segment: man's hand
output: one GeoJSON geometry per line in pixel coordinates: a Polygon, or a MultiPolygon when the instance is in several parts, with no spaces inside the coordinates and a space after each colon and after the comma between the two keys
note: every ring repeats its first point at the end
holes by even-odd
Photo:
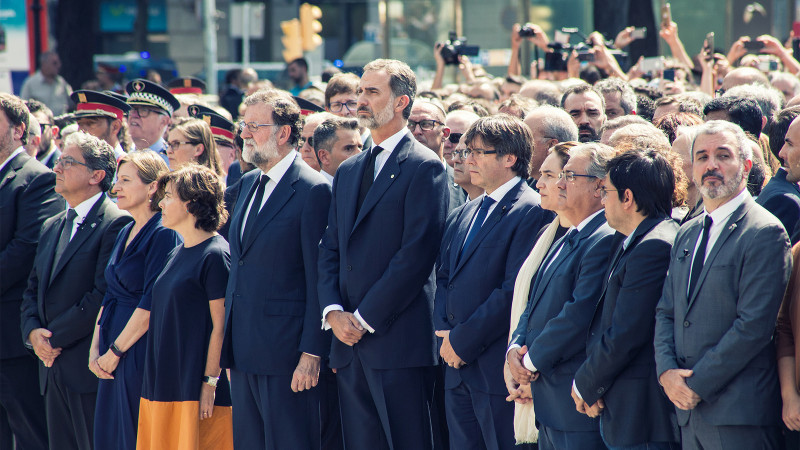
{"type": "MultiPolygon", "coordinates": [[[[732,44],[727,56],[727,60],[732,64],[739,60],[743,56],[747,54],[747,50],[745,47],[746,43],[750,41],[749,36],[742,36],[736,41],[732,44]]],[[[713,52],[714,48],[709,51],[713,52]]]]}
{"type": "Polygon", "coordinates": [[[664,388],[665,392],[670,400],[679,408],[685,410],[690,410],[696,407],[701,399],[687,384],[685,379],[692,376],[693,371],[686,369],[670,369],[661,374],[659,381],[664,388]]]}
{"type": "Polygon", "coordinates": [[[61,352],[61,348],[52,348],[49,342],[49,338],[52,337],[52,332],[44,328],[37,328],[30,332],[28,339],[32,346],[36,355],[44,363],[45,367],[52,367],[55,358],[59,356],[61,352]]]}
{"type": "Polygon", "coordinates": [[[519,348],[515,348],[508,352],[507,360],[509,369],[515,381],[521,385],[528,385],[538,377],[538,373],[535,374],[523,366],[523,358],[528,350],[526,345],[519,348]]]}
{"type": "Polygon", "coordinates": [[[335,336],[342,342],[349,346],[353,346],[359,341],[366,331],[364,327],[360,323],[353,313],[342,311],[330,311],[326,316],[326,320],[330,326],[335,336]]]}
{"type": "Polygon", "coordinates": [[[629,26],[619,32],[615,39],[614,43],[614,47],[621,50],[631,44],[635,40],[632,36],[633,31],[635,30],[635,26],[629,26]]]}
{"type": "Polygon", "coordinates": [[[582,414],[587,414],[586,410],[587,406],[584,400],[579,396],[574,386],[571,391],[571,396],[574,402],[576,407],[576,411],[582,414]]]}
{"type": "Polygon", "coordinates": [[[442,69],[445,65],[445,61],[441,54],[441,51],[444,45],[443,43],[439,42],[438,42],[434,44],[434,58],[436,62],[437,67],[442,67],[442,69]]]}
{"type": "Polygon", "coordinates": [[[453,349],[449,339],[450,330],[440,330],[435,332],[436,336],[443,338],[443,342],[440,349],[440,354],[444,361],[450,366],[456,369],[458,369],[466,364],[456,353],[453,349]]]}
{"type": "Polygon", "coordinates": [[[310,389],[316,386],[318,382],[320,370],[320,357],[302,353],[298,364],[293,374],[291,385],[292,392],[299,392],[310,389]]]}
{"type": "Polygon", "coordinates": [[[522,404],[530,403],[532,401],[532,397],[530,389],[530,384],[526,385],[519,385],[514,379],[509,369],[508,364],[505,363],[503,372],[505,384],[510,395],[506,397],[506,401],[509,402],[513,401],[522,404]]]}
{"type": "Polygon", "coordinates": [[[599,417],[602,412],[604,408],[604,403],[601,397],[595,404],[591,406],[586,405],[585,409],[585,413],[591,418],[595,418],[599,417]]]}
{"type": "Polygon", "coordinates": [[[678,28],[677,24],[673,21],[667,26],[660,28],[659,33],[660,37],[665,40],[669,44],[673,44],[678,42],[678,28]]]}

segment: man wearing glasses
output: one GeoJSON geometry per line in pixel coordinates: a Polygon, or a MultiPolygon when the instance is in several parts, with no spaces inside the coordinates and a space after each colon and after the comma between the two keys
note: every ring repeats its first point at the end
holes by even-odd
{"type": "Polygon", "coordinates": [[[122,128],[125,116],[132,109],[126,102],[105,93],[87,90],[73,92],[71,99],[77,105],[75,115],[79,129],[105,141],[114,148],[115,157],[118,159],[125,154],[119,140],[119,132],[122,128]]]}
{"type": "Polygon", "coordinates": [[[570,150],[570,158],[559,176],[558,188],[561,190],[565,205],[561,214],[572,225],[565,236],[553,244],[532,281],[527,308],[520,318],[507,353],[507,360],[511,374],[518,384],[530,384],[539,428],[539,448],[543,450],[564,449],[575,450],[605,449],[600,433],[598,420],[579,413],[570,394],[576,371],[586,359],[586,338],[597,300],[600,296],[613,242],[614,231],[607,223],[603,213],[602,192],[606,163],[614,157],[616,152],[613,148],[600,144],[591,143],[574,147],[570,150]]]}
{"type": "MultiPolygon", "coordinates": [[[[325,100],[326,110],[336,115],[347,118],[356,118],[357,100],[357,95],[356,93],[360,80],[358,76],[352,73],[344,73],[333,76],[328,82],[325,93],[325,100]]],[[[363,148],[368,149],[372,147],[372,140],[369,129],[365,127],[359,127],[363,148]]]]}
{"type": "Polygon", "coordinates": [[[151,149],[157,153],[169,164],[166,151],[167,146],[164,137],[165,131],[170,124],[173,112],[180,107],[180,103],[169,91],[157,84],[144,79],[137,79],[128,83],[126,90],[129,96],[127,102],[131,108],[128,121],[129,125],[129,131],[137,150],[151,149]]]}
{"type": "Polygon", "coordinates": [[[449,198],[448,213],[466,202],[466,194],[463,189],[454,182],[453,167],[444,162],[443,151],[444,141],[450,136],[450,129],[445,126],[445,111],[440,101],[423,98],[417,98],[413,106],[408,121],[408,128],[412,133],[416,140],[436,153],[446,169],[449,198]]]}
{"type": "Polygon", "coordinates": [[[534,190],[537,181],[534,177],[540,173],[541,166],[548,154],[548,150],[558,142],[578,141],[578,127],[564,110],[550,105],[542,105],[530,111],[524,119],[525,124],[530,128],[533,136],[533,152],[531,160],[531,178],[527,181],[534,190]]]}
{"type": "Polygon", "coordinates": [[[442,156],[445,162],[449,165],[455,167],[452,154],[458,144],[460,139],[472,123],[478,120],[479,116],[471,111],[461,110],[455,110],[447,114],[445,122],[445,126],[451,131],[443,143],[442,156]]]}
{"type": "Polygon", "coordinates": [[[39,124],[41,132],[41,136],[36,157],[39,161],[47,167],[52,169],[61,152],[55,144],[54,139],[58,135],[59,127],[54,124],[54,117],[52,111],[43,103],[36,100],[29,100],[25,103],[30,112],[39,124]]]}

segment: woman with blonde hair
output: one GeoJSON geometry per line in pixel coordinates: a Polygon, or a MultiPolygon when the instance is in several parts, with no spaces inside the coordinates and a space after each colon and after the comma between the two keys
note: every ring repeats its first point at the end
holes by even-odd
{"type": "Polygon", "coordinates": [[[180,118],[169,128],[167,144],[167,154],[169,161],[170,169],[174,171],[190,163],[195,163],[207,167],[221,177],[225,176],[222,166],[221,160],[210,126],[203,120],[195,118],[180,118]]]}

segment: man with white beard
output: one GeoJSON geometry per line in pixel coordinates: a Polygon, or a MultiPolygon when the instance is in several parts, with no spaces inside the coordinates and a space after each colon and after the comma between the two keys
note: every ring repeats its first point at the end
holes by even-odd
{"type": "Polygon", "coordinates": [[[321,357],[329,352],[330,340],[319,327],[319,305],[316,288],[318,243],[324,231],[332,190],[323,177],[304,163],[295,148],[300,136],[300,109],[290,96],[275,90],[258,91],[245,99],[246,110],[240,126],[244,143],[242,159],[258,167],[243,176],[228,233],[231,256],[231,268],[226,296],[225,334],[221,357],[222,366],[231,369],[231,400],[237,412],[233,417],[234,444],[236,448],[282,449],[284,448],[320,448],[320,393],[317,387],[321,357]]]}

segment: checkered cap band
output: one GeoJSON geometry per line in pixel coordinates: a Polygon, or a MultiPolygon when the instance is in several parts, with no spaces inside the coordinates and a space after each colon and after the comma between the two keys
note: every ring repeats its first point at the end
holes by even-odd
{"type": "Polygon", "coordinates": [[[162,97],[148,92],[139,92],[135,91],[130,93],[127,102],[130,104],[144,104],[158,107],[168,112],[171,116],[174,112],[172,107],[168,101],[162,97]]]}

